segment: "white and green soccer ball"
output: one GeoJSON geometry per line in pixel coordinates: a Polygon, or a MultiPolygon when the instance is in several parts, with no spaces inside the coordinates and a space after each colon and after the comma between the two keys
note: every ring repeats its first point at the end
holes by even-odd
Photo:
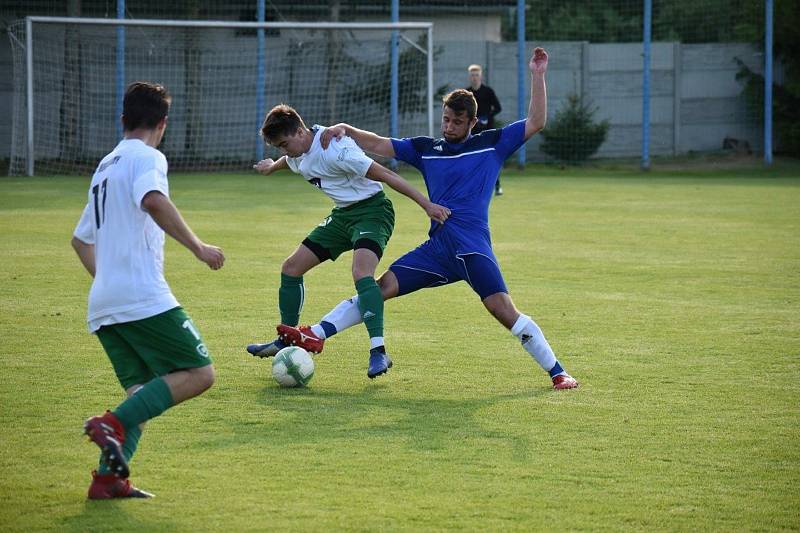
{"type": "Polygon", "coordinates": [[[272,373],[274,378],[279,385],[283,387],[303,387],[307,385],[314,376],[315,366],[313,359],[305,349],[295,346],[290,346],[280,350],[275,356],[272,363],[272,373]]]}

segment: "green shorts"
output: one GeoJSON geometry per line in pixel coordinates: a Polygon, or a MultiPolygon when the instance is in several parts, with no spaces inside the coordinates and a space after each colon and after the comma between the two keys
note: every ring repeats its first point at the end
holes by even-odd
{"type": "Polygon", "coordinates": [[[119,381],[125,390],[134,385],[146,383],[155,378],[177,370],[207,366],[212,362],[202,338],[191,320],[182,307],[177,307],[159,314],[142,320],[103,326],[96,332],[97,336],[111,361],[119,381]]]}
{"type": "Polygon", "coordinates": [[[334,208],[329,216],[324,219],[308,236],[303,242],[322,262],[328,259],[334,261],[344,252],[360,248],[371,249],[380,259],[394,229],[395,216],[392,204],[383,191],[371,197],[344,208],[334,208]]]}

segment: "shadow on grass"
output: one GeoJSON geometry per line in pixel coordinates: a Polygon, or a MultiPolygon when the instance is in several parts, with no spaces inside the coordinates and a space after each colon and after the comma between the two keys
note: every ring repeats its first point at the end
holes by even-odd
{"type": "Polygon", "coordinates": [[[268,442],[270,446],[322,445],[328,442],[379,440],[400,441],[413,450],[426,451],[445,449],[454,441],[463,441],[464,438],[514,440],[514,436],[496,423],[487,423],[487,419],[476,416],[480,411],[503,403],[534,399],[553,392],[545,388],[529,390],[515,394],[495,395],[472,399],[391,397],[386,395],[384,386],[373,384],[360,391],[348,392],[313,389],[284,389],[268,386],[261,389],[253,399],[254,408],[235,420],[218,420],[232,430],[225,435],[210,435],[201,445],[220,448],[268,442]]]}
{"type": "Polygon", "coordinates": [[[142,531],[153,531],[176,530],[178,526],[176,522],[153,518],[148,512],[146,505],[130,506],[147,501],[133,499],[131,500],[110,500],[98,501],[86,500],[82,512],[72,516],[65,517],[62,521],[59,529],[66,531],[113,530],[142,531]]]}

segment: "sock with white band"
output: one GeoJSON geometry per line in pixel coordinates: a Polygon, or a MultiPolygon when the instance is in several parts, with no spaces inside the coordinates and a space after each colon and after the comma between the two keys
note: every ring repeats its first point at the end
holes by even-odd
{"type": "Polygon", "coordinates": [[[358,296],[354,296],[339,303],[336,307],[323,317],[319,324],[314,325],[311,329],[319,338],[326,339],[353,326],[360,324],[363,320],[358,305],[358,296]]]}
{"type": "Polygon", "coordinates": [[[560,366],[552,349],[547,341],[538,325],[528,316],[521,314],[511,329],[511,333],[520,339],[523,347],[537,362],[542,368],[553,376],[559,374],[566,373],[560,366]],[[555,370],[555,374],[551,373],[555,370]]]}

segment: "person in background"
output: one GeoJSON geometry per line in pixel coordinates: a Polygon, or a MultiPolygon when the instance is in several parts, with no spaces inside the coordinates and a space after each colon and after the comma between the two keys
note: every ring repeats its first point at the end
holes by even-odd
{"type": "MultiPolygon", "coordinates": [[[[483,83],[483,74],[482,67],[477,64],[472,64],[468,68],[470,86],[465,88],[472,93],[476,100],[477,104],[477,123],[472,129],[472,134],[476,135],[486,130],[494,129],[494,116],[500,113],[502,110],[500,103],[493,89],[483,83]]],[[[495,195],[498,196],[503,194],[499,176],[495,184],[495,195]]]]}

